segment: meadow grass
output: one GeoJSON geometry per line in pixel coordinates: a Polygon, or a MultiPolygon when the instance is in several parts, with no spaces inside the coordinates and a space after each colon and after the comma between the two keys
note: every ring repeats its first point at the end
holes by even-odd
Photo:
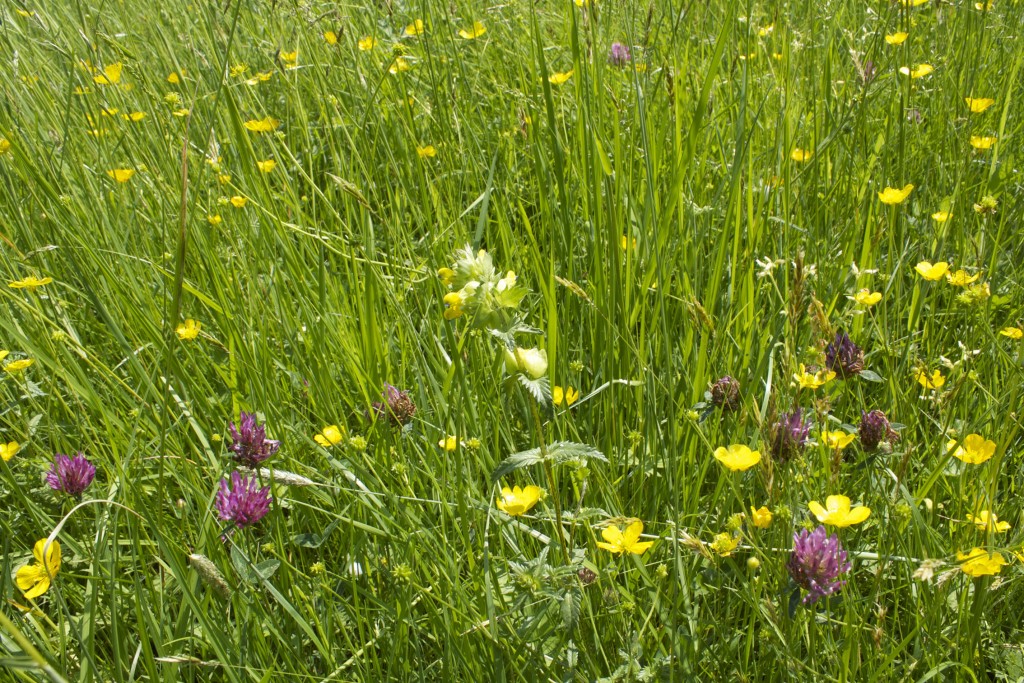
{"type": "Polygon", "coordinates": [[[0,679],[13,681],[742,680],[1019,680],[1024,674],[1021,511],[1021,279],[1020,136],[1021,2],[682,2],[343,3],[301,1],[4,1],[0,37],[7,63],[0,109],[0,278],[53,278],[44,286],[3,287],[0,443],[13,443],[0,463],[3,545],[0,679]],[[872,510],[868,519],[835,532],[853,564],[836,594],[807,604],[787,568],[796,532],[820,524],[807,505],[839,493],[872,510]],[[218,483],[235,469],[228,426],[255,412],[281,447],[256,476],[274,497],[267,516],[238,530],[219,516],[218,483]],[[501,276],[512,270],[526,297],[502,310],[453,310],[447,273],[465,246],[487,250],[501,276]],[[811,390],[793,375],[827,365],[826,347],[842,329],[865,351],[864,371],[811,390]],[[61,544],[63,561],[44,594],[29,600],[15,580],[44,538],[61,544]],[[57,455],[82,452],[98,470],[81,497],[57,492],[43,479],[57,455]],[[897,432],[872,449],[859,437],[840,452],[821,432],[857,434],[863,411],[883,410],[897,432]],[[417,412],[404,427],[372,409],[388,383],[406,391],[417,412]],[[522,516],[497,509],[502,486],[541,486],[542,499],[522,516]],[[637,518],[651,547],[615,554],[597,546],[637,518]],[[732,473],[712,454],[733,443],[762,454],[752,469],[732,473]],[[813,428],[787,448],[776,424],[798,406],[813,428]],[[914,266],[942,261],[977,281],[926,280],[914,266]],[[740,383],[737,409],[716,405],[711,386],[727,374],[740,383]],[[955,457],[972,433],[995,445],[979,465],[955,457]],[[516,346],[546,350],[546,373],[515,366],[516,346]],[[1011,524],[1006,532],[968,520],[984,510],[1011,524]],[[882,203],[879,192],[915,186],[900,203],[882,203]],[[964,98],[992,98],[989,109],[973,114],[964,98]],[[629,47],[630,59],[609,60],[613,41],[629,47]],[[882,296],[873,306],[852,299],[863,288],[882,296]],[[773,512],[765,529],[753,524],[761,505],[773,512]],[[553,406],[552,388],[581,395],[553,406]],[[985,566],[960,563],[976,547],[985,566]]]}

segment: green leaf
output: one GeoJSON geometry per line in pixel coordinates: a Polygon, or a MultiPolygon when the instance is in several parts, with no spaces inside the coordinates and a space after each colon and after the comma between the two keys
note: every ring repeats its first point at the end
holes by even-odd
{"type": "Polygon", "coordinates": [[[281,564],[280,560],[274,559],[268,559],[254,565],[249,560],[236,546],[232,546],[231,551],[231,557],[233,565],[240,578],[249,583],[257,583],[263,580],[269,579],[277,570],[281,564]]]}
{"type": "Polygon", "coordinates": [[[340,521],[336,519],[329,524],[321,533],[303,533],[294,535],[292,539],[293,544],[299,547],[314,548],[318,548],[323,544],[334,529],[336,528],[340,521]]]}
{"type": "Polygon", "coordinates": [[[542,456],[540,448],[531,449],[513,454],[500,463],[492,474],[492,480],[496,481],[512,472],[525,467],[547,461],[557,464],[572,460],[584,460],[595,459],[607,463],[607,458],[597,449],[589,445],[566,441],[551,443],[546,449],[546,457],[542,456]]]}
{"type": "Polygon", "coordinates": [[[860,376],[863,379],[870,382],[881,383],[885,381],[883,378],[873,371],[866,369],[861,371],[860,376]]]}

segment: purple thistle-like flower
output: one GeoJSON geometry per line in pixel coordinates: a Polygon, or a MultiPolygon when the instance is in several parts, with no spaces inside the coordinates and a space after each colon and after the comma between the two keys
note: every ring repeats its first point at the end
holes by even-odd
{"type": "Polygon", "coordinates": [[[231,480],[230,487],[227,479],[222,479],[215,503],[220,519],[224,521],[230,521],[240,528],[256,524],[268,513],[271,500],[270,487],[259,487],[259,483],[256,477],[246,477],[236,471],[231,473],[231,480]]]}
{"type": "Polygon", "coordinates": [[[790,413],[783,413],[778,422],[772,427],[771,442],[771,451],[774,458],[779,462],[784,463],[800,453],[807,442],[811,426],[810,422],[804,420],[802,408],[797,407],[790,413]]]}
{"type": "Polygon", "coordinates": [[[232,442],[228,449],[234,453],[233,459],[237,462],[251,468],[255,467],[276,453],[280,445],[279,441],[266,438],[265,426],[258,423],[255,414],[241,411],[239,423],[237,429],[233,421],[229,426],[232,442]]]}
{"type": "Polygon", "coordinates": [[[794,548],[787,564],[787,568],[794,582],[807,592],[803,599],[805,605],[815,604],[820,598],[833,594],[846,583],[837,578],[851,569],[851,565],[847,560],[847,553],[841,546],[837,535],[828,535],[824,526],[819,525],[812,533],[805,529],[794,535],[794,548]]]}
{"type": "Polygon", "coordinates": [[[835,372],[842,379],[846,379],[852,376],[860,374],[864,369],[864,351],[853,342],[845,332],[839,331],[832,342],[826,347],[826,365],[828,369],[835,372]]]}
{"type": "Polygon", "coordinates": [[[735,379],[730,376],[726,375],[714,382],[711,387],[710,391],[712,404],[720,408],[724,411],[733,411],[739,408],[740,404],[740,383],[735,379]]]}
{"type": "Polygon", "coordinates": [[[96,469],[85,457],[81,452],[71,457],[57,453],[50,470],[46,476],[46,480],[51,489],[65,493],[74,497],[79,498],[95,477],[96,469]]]}
{"type": "Polygon", "coordinates": [[[416,412],[416,407],[408,393],[386,382],[382,395],[383,401],[373,403],[372,408],[379,418],[386,418],[394,425],[404,425],[409,423],[416,412]]]}
{"type": "Polygon", "coordinates": [[[613,42],[610,48],[609,56],[608,60],[611,65],[619,67],[623,66],[632,59],[627,45],[617,42],[613,42]]]}
{"type": "Polygon", "coordinates": [[[886,415],[880,410],[873,410],[867,413],[862,411],[862,418],[859,428],[859,433],[862,445],[867,450],[875,450],[882,441],[895,441],[899,439],[899,435],[891,427],[886,415]]]}

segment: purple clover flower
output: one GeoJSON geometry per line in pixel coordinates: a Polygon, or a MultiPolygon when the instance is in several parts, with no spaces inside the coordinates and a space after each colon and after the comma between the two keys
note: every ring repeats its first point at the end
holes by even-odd
{"type": "Polygon", "coordinates": [[[722,377],[713,383],[710,390],[712,405],[719,407],[724,411],[732,411],[737,410],[740,406],[740,383],[733,377],[727,375],[722,377]]]}
{"type": "Polygon", "coordinates": [[[236,471],[231,473],[231,480],[230,487],[227,479],[222,479],[220,483],[220,489],[216,497],[215,505],[221,520],[231,522],[239,528],[243,528],[257,523],[268,513],[271,500],[270,487],[260,487],[257,478],[244,476],[236,471]]]}
{"type": "Polygon", "coordinates": [[[789,413],[783,413],[778,422],[772,427],[771,442],[771,452],[776,461],[784,463],[790,460],[801,452],[808,440],[811,424],[803,419],[803,410],[798,407],[789,413]]]}
{"type": "Polygon", "coordinates": [[[62,492],[74,497],[79,498],[92,482],[95,476],[96,469],[85,457],[81,452],[71,457],[57,453],[50,470],[46,476],[46,481],[51,489],[62,492]]]}
{"type": "Polygon", "coordinates": [[[826,365],[828,369],[835,372],[842,380],[861,373],[864,369],[864,351],[853,342],[845,332],[839,331],[832,342],[826,347],[826,365]]]}
{"type": "Polygon", "coordinates": [[[609,56],[608,60],[611,65],[618,67],[623,66],[632,59],[627,45],[617,42],[613,42],[610,48],[609,56]]]}
{"type": "Polygon", "coordinates": [[[404,425],[409,423],[416,412],[416,407],[408,393],[386,382],[382,395],[383,401],[372,403],[372,408],[378,418],[386,418],[394,425],[404,425]]]}
{"type": "Polygon", "coordinates": [[[239,424],[237,428],[233,422],[228,426],[232,439],[232,443],[228,449],[234,453],[233,459],[237,462],[251,468],[255,467],[276,453],[280,445],[279,441],[266,438],[265,426],[257,423],[256,415],[241,410],[239,424]]]}
{"type": "Polygon", "coordinates": [[[802,599],[804,605],[812,605],[820,599],[836,592],[846,583],[837,578],[851,569],[851,565],[847,560],[847,553],[841,546],[837,535],[828,535],[824,526],[819,525],[812,533],[805,529],[794,535],[794,547],[787,565],[788,570],[794,582],[808,593],[802,599]]]}
{"type": "Polygon", "coordinates": [[[873,410],[866,413],[862,411],[862,418],[859,428],[859,433],[862,445],[867,450],[875,450],[882,441],[895,441],[899,439],[899,435],[892,428],[884,412],[880,410],[873,410]]]}

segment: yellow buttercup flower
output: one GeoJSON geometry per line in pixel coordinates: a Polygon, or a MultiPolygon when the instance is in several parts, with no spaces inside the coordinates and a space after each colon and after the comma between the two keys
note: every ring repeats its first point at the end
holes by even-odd
{"type": "Polygon", "coordinates": [[[846,495],[831,495],[826,498],[826,504],[824,508],[816,501],[809,501],[808,508],[821,523],[842,528],[861,523],[871,515],[871,509],[865,506],[858,506],[851,508],[851,501],[846,495]]]}
{"type": "Polygon", "coordinates": [[[271,132],[277,129],[280,125],[280,121],[269,116],[267,116],[262,119],[247,120],[243,125],[246,129],[252,132],[262,133],[267,132],[271,132]]]}
{"type": "Polygon", "coordinates": [[[336,32],[332,31],[323,31],[323,36],[328,45],[336,45],[338,41],[338,37],[336,32]]]}
{"type": "Polygon", "coordinates": [[[102,72],[94,76],[94,82],[101,85],[110,85],[120,83],[123,65],[120,61],[109,65],[104,68],[102,72]]]}
{"type": "Polygon", "coordinates": [[[911,7],[911,8],[920,6],[928,2],[928,0],[900,0],[902,5],[906,7],[911,7]]]}
{"type": "Polygon", "coordinates": [[[417,19],[405,27],[404,32],[404,36],[415,36],[422,35],[425,31],[425,27],[424,23],[421,19],[417,19]]]}
{"type": "Polygon", "coordinates": [[[49,589],[61,566],[62,556],[60,544],[55,540],[47,546],[46,539],[40,539],[34,544],[33,552],[35,563],[21,567],[16,573],[16,583],[26,599],[34,599],[42,595],[49,589]]]}
{"type": "Polygon", "coordinates": [[[851,444],[856,437],[856,434],[840,431],[824,431],[821,435],[823,441],[829,448],[837,450],[842,450],[851,444]]]}
{"type": "Polygon", "coordinates": [[[933,263],[926,261],[922,261],[915,265],[916,272],[920,274],[925,280],[932,281],[937,281],[947,274],[950,265],[945,261],[933,263]]]}
{"type": "Polygon", "coordinates": [[[977,98],[967,97],[965,100],[971,113],[982,113],[994,104],[996,100],[989,98],[977,98]]]}
{"type": "Polygon", "coordinates": [[[977,273],[972,276],[962,269],[960,269],[955,272],[946,274],[946,278],[948,283],[954,286],[964,287],[974,282],[980,278],[980,273],[977,273]]]}
{"type": "Polygon", "coordinates": [[[521,489],[518,485],[511,489],[507,487],[502,488],[501,493],[496,502],[497,507],[502,511],[511,516],[519,516],[524,514],[530,510],[538,501],[541,493],[541,489],[533,484],[521,489]]]}
{"type": "Polygon", "coordinates": [[[563,84],[569,80],[575,71],[570,69],[568,72],[557,72],[550,75],[548,79],[549,83],[555,85],[559,85],[563,84]]]}
{"type": "Polygon", "coordinates": [[[126,183],[133,177],[136,171],[132,169],[114,169],[107,171],[107,175],[119,183],[126,183]]]}
{"type": "Polygon", "coordinates": [[[193,340],[197,338],[202,328],[202,324],[196,320],[190,319],[186,319],[184,322],[176,327],[176,334],[180,340],[193,340]]]}
{"type": "Polygon", "coordinates": [[[654,542],[639,542],[643,529],[643,523],[639,519],[629,524],[624,531],[614,525],[609,525],[602,530],[602,536],[605,542],[597,542],[597,547],[616,554],[629,553],[640,555],[652,546],[654,542]]]}
{"type": "Polygon", "coordinates": [[[870,307],[878,303],[882,298],[882,294],[879,292],[872,292],[868,289],[865,288],[858,291],[853,297],[855,302],[862,305],[870,307]]]}
{"type": "Polygon", "coordinates": [[[8,287],[16,289],[24,289],[33,290],[39,287],[49,284],[54,280],[50,277],[39,278],[35,276],[29,276],[17,281],[9,282],[8,287]]]}
{"type": "Polygon", "coordinates": [[[813,150],[806,150],[799,148],[794,148],[790,156],[793,161],[802,163],[810,160],[813,156],[813,150]]]}
{"type": "Polygon", "coordinates": [[[970,143],[973,148],[980,150],[989,150],[997,141],[997,137],[993,136],[978,136],[972,135],[970,138],[970,143]]]}
{"type": "Polygon", "coordinates": [[[397,56],[389,67],[389,73],[394,75],[400,72],[405,72],[411,70],[411,62],[405,57],[401,56],[397,56]]]}
{"type": "Polygon", "coordinates": [[[930,374],[923,368],[917,372],[916,377],[917,380],[922,387],[926,389],[937,389],[942,387],[945,383],[945,378],[938,369],[935,370],[930,374]]]}
{"type": "Polygon", "coordinates": [[[264,173],[268,173],[272,172],[275,168],[277,164],[276,160],[272,159],[260,161],[256,162],[259,170],[264,173]]]}
{"type": "Polygon", "coordinates": [[[772,512],[765,506],[755,509],[751,505],[751,521],[756,528],[765,529],[769,527],[773,518],[772,512]]]}
{"type": "Polygon", "coordinates": [[[124,119],[131,122],[137,122],[142,121],[146,116],[146,112],[137,111],[135,112],[127,113],[123,115],[124,119]]]}
{"type": "Polygon", "coordinates": [[[368,51],[374,48],[377,44],[377,40],[372,36],[366,36],[358,40],[357,44],[359,51],[368,51]]]}
{"type": "Polygon", "coordinates": [[[932,214],[931,217],[934,220],[939,223],[943,223],[947,221],[952,217],[952,213],[947,211],[939,211],[932,214]]]}
{"type": "Polygon", "coordinates": [[[246,197],[237,195],[230,198],[229,203],[236,208],[243,208],[247,203],[248,199],[246,197]]]}
{"type": "Polygon", "coordinates": [[[1006,565],[1006,561],[1001,554],[997,552],[989,553],[975,546],[968,554],[957,552],[957,560],[961,563],[960,568],[966,574],[972,577],[976,577],[999,574],[1002,567],[1006,565]]]}
{"type": "Polygon", "coordinates": [[[1020,328],[1011,326],[1007,326],[1000,330],[1001,335],[1009,338],[1015,340],[1019,340],[1024,338],[1024,331],[1020,328]]]}
{"type": "Polygon", "coordinates": [[[436,156],[437,152],[436,148],[432,145],[425,145],[427,146],[417,147],[416,149],[418,157],[422,159],[425,158],[432,158],[436,156]]]}
{"type": "Polygon", "coordinates": [[[458,438],[453,435],[448,435],[440,440],[437,445],[448,452],[452,452],[456,450],[459,444],[458,438]]]}
{"type": "Polygon", "coordinates": [[[470,40],[475,39],[485,34],[487,30],[485,26],[480,21],[475,21],[470,29],[460,29],[457,35],[466,40],[470,40]]]}
{"type": "Polygon", "coordinates": [[[796,380],[801,388],[816,390],[836,377],[836,372],[829,370],[820,370],[814,373],[808,372],[802,362],[799,366],[799,372],[793,375],[795,381],[796,380]]]}
{"type": "Polygon", "coordinates": [[[0,459],[6,462],[11,460],[20,448],[20,444],[14,440],[7,443],[0,442],[0,459]]]}
{"type": "Polygon", "coordinates": [[[314,440],[320,445],[325,448],[329,448],[342,442],[344,438],[344,431],[337,425],[330,425],[324,427],[320,433],[314,435],[314,440]]]}
{"type": "Polygon", "coordinates": [[[180,83],[181,77],[178,72],[171,72],[166,79],[167,83],[176,84],[180,83]]]}
{"type": "Polygon", "coordinates": [[[726,532],[722,532],[716,535],[709,546],[713,552],[722,557],[729,557],[739,544],[739,536],[726,532]]]}
{"type": "Polygon", "coordinates": [[[1012,527],[1007,521],[1000,521],[995,513],[985,510],[980,510],[977,515],[966,514],[967,521],[972,523],[981,530],[986,532],[991,531],[998,533],[1002,533],[1007,531],[1012,527]]]}
{"type": "Polygon", "coordinates": [[[728,469],[732,471],[745,471],[760,463],[761,455],[758,451],[754,451],[744,444],[734,444],[727,447],[718,447],[714,452],[714,457],[719,461],[728,469]]]}
{"type": "Polygon", "coordinates": [[[908,33],[904,32],[897,32],[893,34],[887,34],[884,38],[886,43],[890,45],[900,45],[908,38],[908,33]]]}
{"type": "Polygon", "coordinates": [[[911,68],[907,66],[904,66],[899,69],[900,73],[908,76],[913,79],[917,79],[933,73],[934,68],[931,64],[924,63],[911,68]]]}
{"type": "Polygon", "coordinates": [[[10,373],[14,373],[22,371],[28,368],[34,363],[34,359],[20,359],[8,363],[3,366],[4,371],[10,373]]]}
{"type": "Polygon", "coordinates": [[[555,405],[561,405],[564,401],[567,407],[573,405],[579,398],[579,392],[571,387],[566,387],[563,391],[563,387],[555,385],[552,389],[552,403],[555,405]]]}
{"type": "Polygon", "coordinates": [[[298,51],[295,50],[290,52],[285,51],[281,51],[278,53],[282,62],[287,69],[293,69],[297,67],[298,51]]]}
{"type": "Polygon", "coordinates": [[[218,214],[214,214],[212,215],[208,215],[207,219],[210,225],[216,226],[222,223],[222,217],[218,214]]]}
{"type": "Polygon", "coordinates": [[[11,147],[11,143],[8,139],[4,138],[0,138],[0,155],[7,153],[11,147]]]}
{"type": "Polygon", "coordinates": [[[997,446],[994,441],[986,439],[981,435],[972,433],[968,435],[960,442],[954,439],[949,441],[947,445],[947,452],[952,452],[953,456],[969,464],[981,464],[993,457],[997,446]]]}
{"type": "Polygon", "coordinates": [[[907,184],[901,189],[896,189],[887,186],[883,191],[878,193],[879,200],[886,205],[894,205],[902,203],[910,194],[914,188],[914,184],[907,184]]]}

